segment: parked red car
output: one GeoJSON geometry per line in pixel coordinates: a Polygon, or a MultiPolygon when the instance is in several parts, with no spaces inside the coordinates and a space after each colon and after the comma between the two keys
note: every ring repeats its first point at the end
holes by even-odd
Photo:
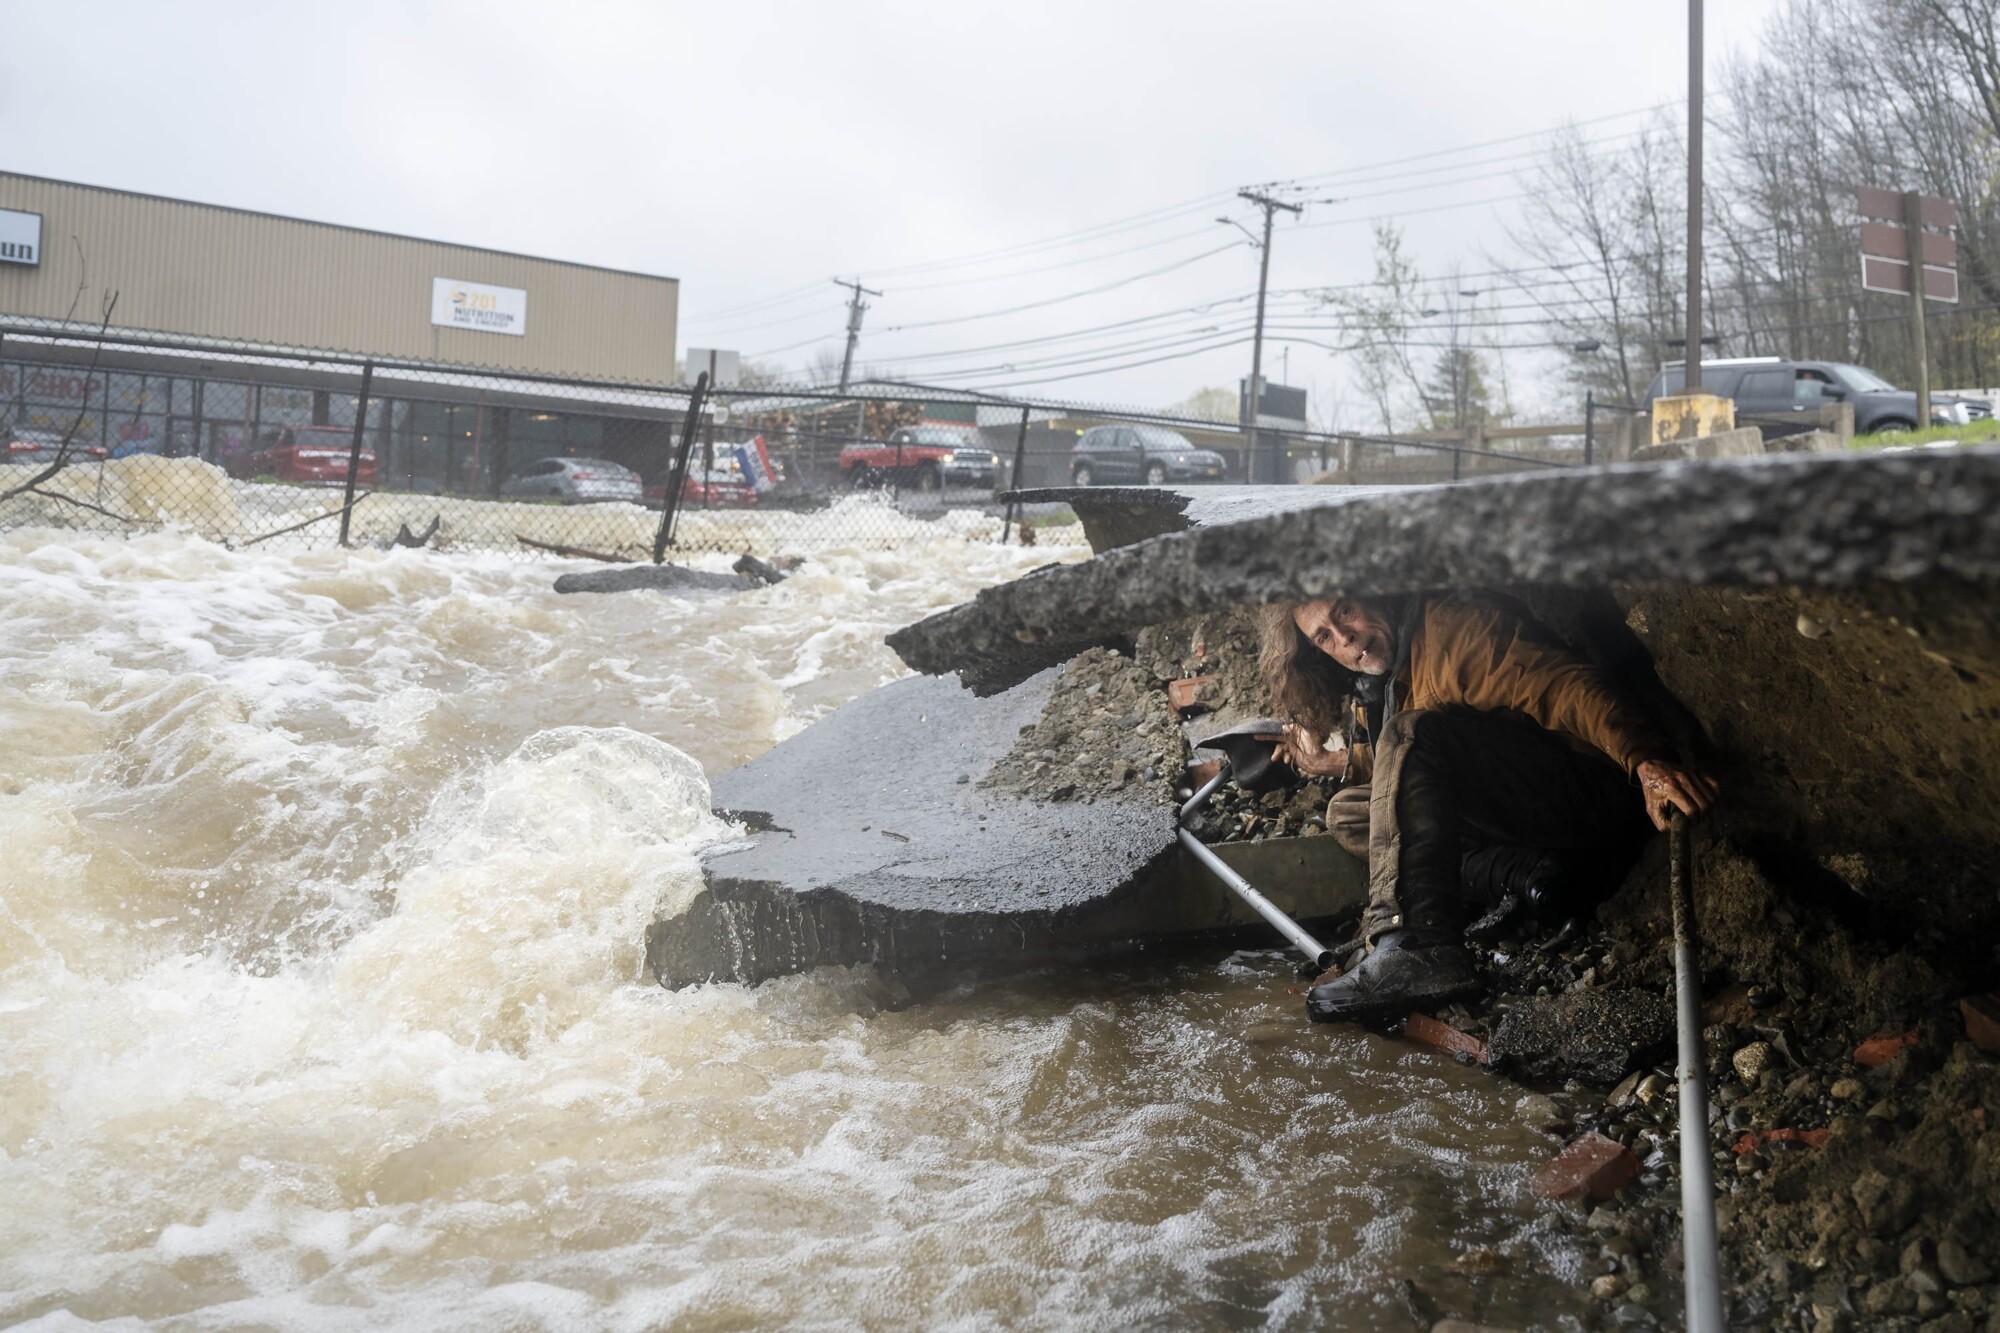
{"type": "MultiPolygon", "coordinates": [[[[279,481],[308,484],[345,484],[353,438],[352,427],[303,426],[282,428],[262,434],[254,448],[229,461],[227,471],[237,479],[269,475],[279,481]]],[[[377,459],[373,450],[365,446],[359,452],[355,478],[360,485],[374,485],[377,479],[377,459]]]]}
{"type": "Polygon", "coordinates": [[[52,463],[61,455],[68,462],[102,462],[109,452],[102,444],[85,444],[72,440],[65,455],[63,448],[64,435],[60,432],[44,430],[21,430],[0,437],[5,439],[4,452],[0,452],[0,463],[41,464],[52,463]]]}
{"type": "MultiPolygon", "coordinates": [[[[705,477],[691,471],[684,482],[681,493],[681,508],[720,508],[753,507],[758,503],[757,493],[737,474],[715,469],[705,477]]],[[[658,503],[664,500],[666,484],[662,482],[645,488],[644,497],[648,502],[658,503]]]]}

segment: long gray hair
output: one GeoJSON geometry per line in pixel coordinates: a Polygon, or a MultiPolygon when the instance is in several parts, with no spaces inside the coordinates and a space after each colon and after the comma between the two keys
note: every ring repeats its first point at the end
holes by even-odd
{"type": "Polygon", "coordinates": [[[1258,616],[1260,634],[1259,673],[1278,713],[1286,720],[1299,724],[1323,739],[1342,730],[1345,719],[1340,704],[1354,692],[1355,674],[1314,645],[1298,628],[1294,615],[1304,602],[1288,602],[1263,606],[1258,616]]]}

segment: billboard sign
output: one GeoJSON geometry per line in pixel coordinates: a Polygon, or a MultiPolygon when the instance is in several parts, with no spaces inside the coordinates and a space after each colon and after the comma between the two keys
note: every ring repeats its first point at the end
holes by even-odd
{"type": "Polygon", "coordinates": [[[523,290],[439,277],[433,280],[431,323],[435,326],[520,336],[525,334],[527,293],[523,290]]]}
{"type": "Polygon", "coordinates": [[[41,248],[42,214],[0,209],[0,263],[38,266],[41,248]]]}

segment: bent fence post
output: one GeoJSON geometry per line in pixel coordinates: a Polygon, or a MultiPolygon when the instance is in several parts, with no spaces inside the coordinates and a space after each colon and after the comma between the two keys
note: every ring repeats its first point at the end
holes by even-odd
{"type": "MultiPolygon", "coordinates": [[[[1030,418],[1030,408],[1023,406],[1013,462],[1008,482],[1009,492],[1016,492],[1022,488],[1022,472],[1024,465],[1026,439],[1030,418]]],[[[1010,499],[1007,504],[1002,541],[1003,546],[1011,540],[1011,530],[1017,513],[1017,501],[1010,499]]]]}
{"type": "Polygon", "coordinates": [[[686,479],[695,436],[709,384],[708,373],[704,371],[699,374],[690,394],[679,449],[669,468],[660,524],[653,543],[652,562],[656,565],[663,563],[665,550],[671,541],[673,526],[686,479]]]}
{"type": "Polygon", "coordinates": [[[351,513],[356,500],[355,494],[357,481],[359,455],[364,441],[366,420],[371,395],[373,362],[363,363],[362,373],[345,483],[338,543],[344,548],[349,545],[351,513]]]}

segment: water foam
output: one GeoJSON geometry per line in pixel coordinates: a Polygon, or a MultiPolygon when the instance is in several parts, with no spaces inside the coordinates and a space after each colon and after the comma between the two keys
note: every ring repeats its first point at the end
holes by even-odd
{"type": "Polygon", "coordinates": [[[706,777],[900,670],[879,633],[1048,557],[952,538],[889,552],[826,550],[784,585],[721,599],[554,596],[549,567],[424,552],[235,552],[174,533],[54,544],[20,533],[0,537],[0,1242],[0,1322],[139,1321],[168,1328],[656,1328],[787,1324],[956,1327],[1237,1321],[1261,1309],[1279,1326],[1366,1324],[1382,1313],[1369,1284],[1447,1253],[1425,1233],[1449,1216],[1453,1239],[1539,1254],[1539,1225],[1508,1194],[1539,1144],[1475,1075],[1340,1033],[1291,1047],[1244,1047],[1243,1025],[1296,1019],[1279,958],[964,986],[914,1006],[866,971],[665,993],[640,976],[642,926],[695,889],[700,851],[731,831],[709,812],[706,777]]]}

